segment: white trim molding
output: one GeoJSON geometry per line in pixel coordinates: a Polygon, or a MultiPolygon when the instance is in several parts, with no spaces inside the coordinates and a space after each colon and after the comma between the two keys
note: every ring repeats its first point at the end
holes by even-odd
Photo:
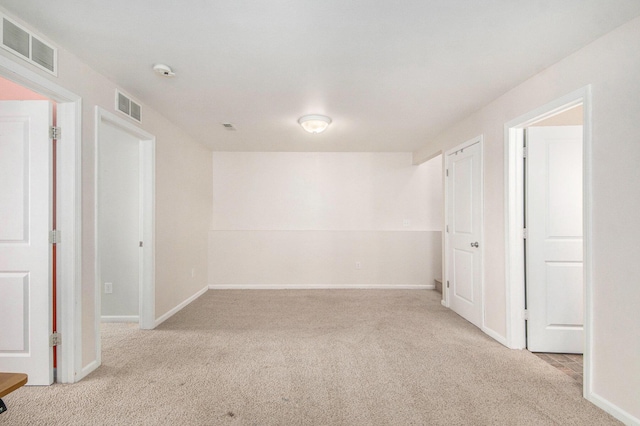
{"type": "Polygon", "coordinates": [[[196,293],[187,299],[182,302],[178,305],[155,320],[155,327],[158,326],[181,310],[194,301],[207,291],[210,287],[204,287],[196,293]]]}
{"type": "Polygon", "coordinates": [[[94,149],[95,159],[95,196],[96,270],[96,294],[99,298],[101,293],[98,261],[99,257],[98,248],[98,216],[99,212],[98,205],[99,184],[98,171],[98,149],[101,127],[104,123],[108,123],[124,131],[140,140],[141,208],[141,231],[144,247],[141,264],[141,280],[139,313],[140,317],[140,327],[144,329],[151,329],[155,327],[155,194],[155,153],[156,137],[135,125],[116,115],[96,105],[95,110],[95,145],[94,149]]]}
{"type": "Polygon", "coordinates": [[[82,190],[81,157],[82,101],[81,97],[15,62],[0,55],[0,76],[12,81],[38,93],[48,97],[57,103],[57,126],[63,129],[57,148],[57,179],[58,183],[57,196],[57,228],[63,236],[62,242],[58,245],[58,260],[57,264],[58,276],[58,330],[64,337],[63,343],[59,348],[57,374],[56,381],[60,383],[74,383],[82,378],[82,316],[80,300],[82,300],[81,281],[82,252],[81,231],[82,218],[81,199],[82,190]]]}
{"type": "Polygon", "coordinates": [[[101,316],[101,322],[104,323],[138,323],[139,321],[139,316],[135,315],[131,316],[101,316]]]}
{"type": "Polygon", "coordinates": [[[77,380],[78,381],[85,377],[97,369],[100,365],[100,361],[101,360],[97,359],[88,364],[88,365],[82,368],[78,377],[77,380]]]}
{"type": "Polygon", "coordinates": [[[640,418],[638,418],[629,413],[605,399],[595,393],[591,392],[587,399],[595,405],[607,412],[622,422],[626,425],[640,425],[640,418]]]}
{"type": "Polygon", "coordinates": [[[435,290],[435,285],[424,285],[400,284],[396,285],[392,284],[385,285],[385,284],[317,284],[209,284],[208,288],[212,290],[306,290],[335,289],[371,289],[394,290],[435,290]]]}
{"type": "Polygon", "coordinates": [[[482,331],[489,336],[495,340],[499,343],[506,347],[508,347],[506,337],[502,335],[490,328],[483,324],[481,328],[482,331]]]}
{"type": "Polygon", "coordinates": [[[505,154],[505,245],[506,251],[505,268],[507,327],[507,346],[516,349],[526,349],[526,324],[524,319],[525,291],[523,228],[524,224],[523,183],[524,173],[522,139],[524,127],[578,105],[583,104],[583,199],[584,315],[585,346],[584,355],[584,397],[593,402],[592,379],[593,304],[592,293],[592,148],[591,87],[586,86],[508,122],[504,126],[505,154]]]}

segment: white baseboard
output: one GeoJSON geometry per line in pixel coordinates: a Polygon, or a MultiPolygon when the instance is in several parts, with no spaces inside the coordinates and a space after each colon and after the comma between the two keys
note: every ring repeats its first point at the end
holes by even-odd
{"type": "Polygon", "coordinates": [[[395,285],[391,284],[387,285],[373,284],[329,284],[325,285],[311,284],[247,284],[211,284],[207,287],[212,290],[276,290],[311,289],[315,290],[320,289],[367,289],[404,290],[435,290],[435,285],[395,285]]]}
{"type": "Polygon", "coordinates": [[[100,366],[100,362],[98,360],[94,360],[89,364],[81,369],[80,373],[80,377],[75,377],[75,382],[78,382],[95,370],[100,366]]]}
{"type": "Polygon", "coordinates": [[[640,419],[634,416],[617,406],[611,403],[611,402],[592,392],[585,398],[595,405],[607,412],[625,424],[629,426],[633,425],[637,426],[640,425],[640,419]]]}
{"type": "Polygon", "coordinates": [[[506,337],[505,337],[501,335],[495,331],[485,326],[481,326],[481,330],[490,337],[497,341],[499,343],[508,348],[507,341],[506,337]]]}
{"type": "MultiPolygon", "coordinates": [[[[499,343],[508,348],[509,348],[506,337],[501,335],[495,331],[484,325],[478,328],[490,337],[497,341],[499,343]]],[[[444,298],[441,302],[442,306],[443,306],[450,309],[450,307],[446,304],[444,298]]]]}
{"type": "Polygon", "coordinates": [[[101,322],[110,323],[138,323],[139,321],[139,316],[135,315],[137,316],[101,316],[101,322]]]}
{"type": "Polygon", "coordinates": [[[155,323],[155,327],[156,327],[181,310],[199,297],[207,291],[210,287],[204,287],[196,293],[163,315],[156,319],[155,323]]]}

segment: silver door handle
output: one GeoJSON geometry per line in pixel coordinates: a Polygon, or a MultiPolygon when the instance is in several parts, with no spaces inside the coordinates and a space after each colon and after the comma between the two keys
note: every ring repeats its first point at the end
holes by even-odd
{"type": "Polygon", "coordinates": [[[471,248],[472,247],[478,248],[479,247],[479,243],[477,242],[472,242],[471,244],[471,248]]]}

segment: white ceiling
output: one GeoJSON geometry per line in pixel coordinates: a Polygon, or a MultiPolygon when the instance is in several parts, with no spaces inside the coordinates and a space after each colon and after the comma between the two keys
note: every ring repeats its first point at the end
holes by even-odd
{"type": "Polygon", "coordinates": [[[367,0],[274,0],[270,1],[164,0],[1,0],[1,6],[118,83],[126,91],[165,116],[214,150],[231,151],[412,151],[424,145],[432,137],[531,76],[616,27],[640,15],[640,0],[367,0]],[[333,123],[323,135],[308,135],[297,124],[298,117],[312,113],[331,116],[333,123]],[[152,73],[153,64],[168,63],[178,75],[168,80],[152,73]],[[220,125],[231,121],[239,130],[230,133],[220,125]]]}

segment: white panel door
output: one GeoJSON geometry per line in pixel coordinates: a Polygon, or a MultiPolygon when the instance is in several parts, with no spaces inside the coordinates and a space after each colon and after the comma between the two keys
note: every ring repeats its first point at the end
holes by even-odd
{"type": "Polygon", "coordinates": [[[53,381],[53,359],[48,337],[52,331],[51,316],[51,274],[50,247],[48,236],[51,224],[50,206],[51,158],[49,131],[52,115],[52,107],[48,101],[1,101],[0,106],[0,371],[28,373],[30,385],[50,385],[53,381]]]}
{"type": "Polygon", "coordinates": [[[481,144],[477,142],[461,150],[448,154],[447,159],[447,236],[448,240],[447,249],[447,274],[449,301],[451,309],[478,327],[482,326],[482,289],[481,278],[482,252],[480,246],[482,223],[482,175],[481,144]]]}
{"type": "Polygon", "coordinates": [[[563,126],[559,127],[532,127],[527,130],[526,223],[528,234],[526,241],[526,269],[527,307],[529,314],[527,325],[527,348],[535,352],[582,353],[584,341],[583,330],[583,230],[582,197],[583,193],[582,178],[582,126],[563,126]]]}

